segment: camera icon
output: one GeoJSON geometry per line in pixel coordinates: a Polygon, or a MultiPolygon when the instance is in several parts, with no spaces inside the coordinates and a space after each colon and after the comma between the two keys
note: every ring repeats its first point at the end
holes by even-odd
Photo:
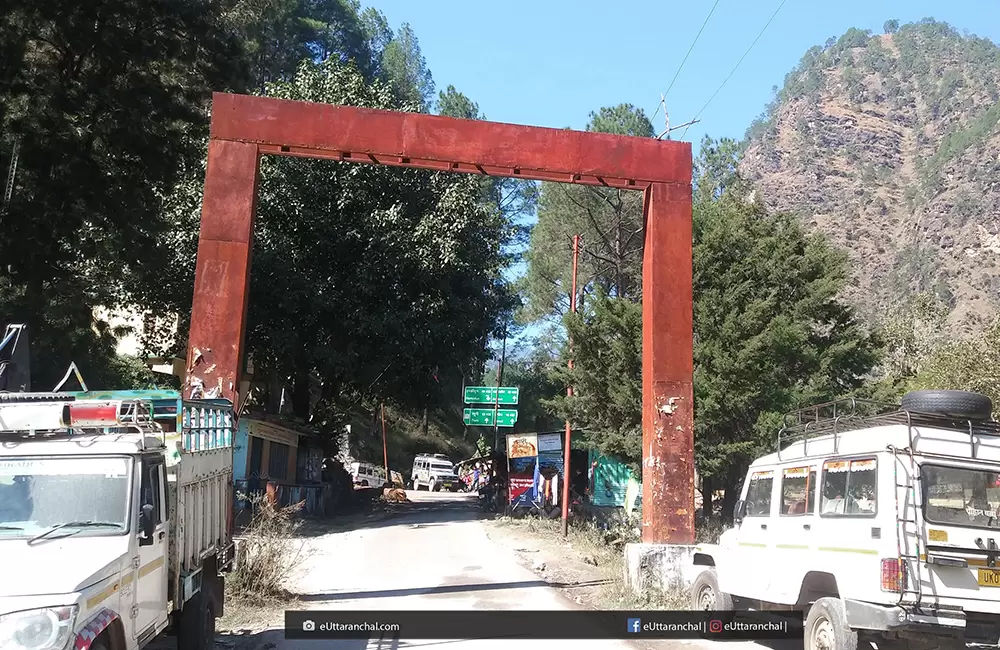
{"type": "Polygon", "coordinates": [[[316,628],[316,623],[312,620],[305,620],[302,624],[303,631],[310,632],[314,632],[316,628]]]}
{"type": "Polygon", "coordinates": [[[709,622],[709,631],[712,633],[721,633],[723,630],[723,626],[722,621],[718,620],[713,620],[709,622]]]}

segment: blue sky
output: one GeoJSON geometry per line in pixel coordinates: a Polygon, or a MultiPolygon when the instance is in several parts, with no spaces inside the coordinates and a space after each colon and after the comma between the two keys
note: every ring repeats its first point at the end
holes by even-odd
{"type": "MultiPolygon", "coordinates": [[[[686,3],[634,0],[620,5],[592,0],[509,0],[498,4],[465,0],[382,0],[368,3],[384,12],[394,30],[403,22],[412,25],[439,91],[451,84],[474,100],[489,120],[559,128],[584,129],[590,112],[604,106],[630,102],[652,115],[716,0],[701,0],[686,3]]],[[[995,0],[954,0],[947,2],[904,0],[819,2],[768,0],[721,0],[666,98],[672,126],[682,124],[698,116],[701,121],[689,129],[684,139],[697,145],[703,136],[741,138],[751,121],[763,111],[773,92],[809,47],[840,36],[851,26],[880,33],[886,20],[894,18],[906,24],[929,16],[1000,43],[1000,4],[995,0]],[[736,71],[703,112],[699,114],[781,4],[779,12],[736,71]]],[[[662,110],[653,121],[658,131],[664,127],[662,110]]]]}
{"type": "MultiPolygon", "coordinates": [[[[490,120],[559,128],[585,128],[589,112],[603,106],[629,102],[652,114],[715,0],[699,0],[687,3],[637,0],[622,4],[584,0],[509,0],[498,4],[465,0],[381,0],[368,3],[383,11],[394,28],[407,21],[413,28],[439,90],[451,84],[475,101],[490,120]]],[[[770,26],[685,139],[697,143],[703,135],[741,137],[752,119],[762,112],[773,91],[808,48],[855,27],[881,32],[885,20],[895,18],[902,23],[933,17],[1000,43],[1000,4],[995,0],[905,0],[814,2],[787,0],[770,26]]],[[[692,120],[721,84],[779,5],[781,0],[721,0],[667,98],[672,125],[692,120]]],[[[662,129],[662,112],[654,123],[662,129]]]]}

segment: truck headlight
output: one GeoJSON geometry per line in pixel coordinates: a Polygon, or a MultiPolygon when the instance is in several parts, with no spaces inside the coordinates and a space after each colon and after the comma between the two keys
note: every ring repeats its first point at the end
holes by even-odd
{"type": "Polygon", "coordinates": [[[28,610],[0,615],[0,648],[7,650],[63,650],[70,645],[77,612],[77,606],[68,606],[28,610]]]}

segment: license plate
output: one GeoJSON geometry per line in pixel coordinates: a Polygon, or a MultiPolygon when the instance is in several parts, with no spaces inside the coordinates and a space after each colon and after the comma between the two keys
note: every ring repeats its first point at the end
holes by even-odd
{"type": "Polygon", "coordinates": [[[991,587],[1000,587],[1000,569],[980,568],[978,571],[978,583],[980,586],[991,587]]]}

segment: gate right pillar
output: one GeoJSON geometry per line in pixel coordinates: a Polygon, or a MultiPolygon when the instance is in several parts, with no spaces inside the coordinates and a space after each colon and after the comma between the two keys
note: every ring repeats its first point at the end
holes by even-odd
{"type": "Polygon", "coordinates": [[[645,239],[642,287],[643,328],[642,347],[642,507],[641,544],[630,544],[626,550],[626,564],[629,581],[637,591],[653,586],[663,589],[693,581],[693,544],[695,539],[693,405],[692,189],[690,183],[654,183],[644,191],[645,239]]]}

